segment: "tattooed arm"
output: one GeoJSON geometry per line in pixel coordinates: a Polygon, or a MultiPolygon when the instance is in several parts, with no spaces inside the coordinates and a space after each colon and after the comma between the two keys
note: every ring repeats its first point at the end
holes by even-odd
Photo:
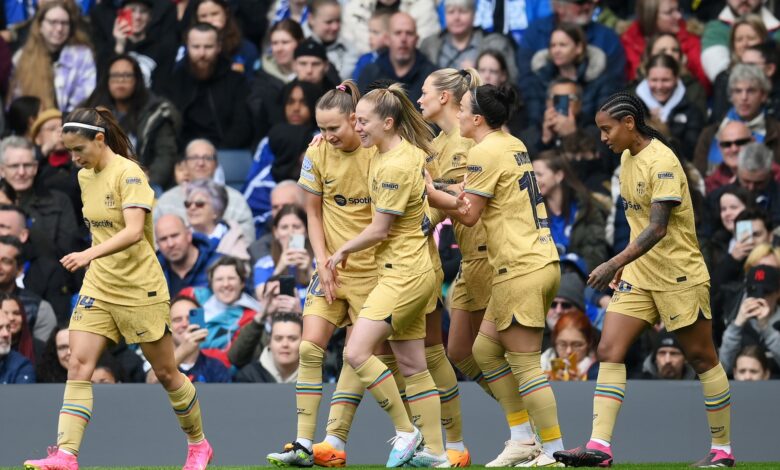
{"type": "Polygon", "coordinates": [[[592,271],[588,279],[588,285],[598,290],[603,290],[610,286],[614,288],[619,280],[622,273],[622,268],[651,250],[656,244],[666,236],[668,224],[672,209],[678,204],[673,201],[652,202],[650,209],[649,225],[621,252],[592,271]]]}

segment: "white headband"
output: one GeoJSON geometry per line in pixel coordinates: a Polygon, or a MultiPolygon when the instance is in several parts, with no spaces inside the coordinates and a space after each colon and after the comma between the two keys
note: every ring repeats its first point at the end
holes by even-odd
{"type": "Polygon", "coordinates": [[[69,127],[77,127],[95,131],[104,133],[106,132],[105,128],[81,123],[73,122],[67,122],[69,123],[65,123],[62,127],[64,128],[69,127]]]}

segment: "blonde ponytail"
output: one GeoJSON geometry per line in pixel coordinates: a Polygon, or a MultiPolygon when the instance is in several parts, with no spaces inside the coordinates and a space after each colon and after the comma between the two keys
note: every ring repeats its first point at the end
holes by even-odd
{"type": "Polygon", "coordinates": [[[384,89],[375,89],[361,98],[374,104],[374,112],[382,119],[393,118],[396,131],[403,138],[424,151],[428,155],[433,155],[435,151],[431,145],[434,135],[433,131],[415,107],[400,84],[395,83],[384,89]]]}

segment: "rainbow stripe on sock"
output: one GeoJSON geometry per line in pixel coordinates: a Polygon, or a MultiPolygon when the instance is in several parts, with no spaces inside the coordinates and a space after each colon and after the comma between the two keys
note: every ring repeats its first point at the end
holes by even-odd
{"type": "Polygon", "coordinates": [[[542,376],[538,377],[530,380],[524,384],[519,387],[519,392],[522,397],[525,397],[545,388],[549,388],[550,385],[546,377],[542,376]]]}
{"type": "Polygon", "coordinates": [[[392,378],[392,373],[389,369],[385,369],[367,388],[369,390],[370,390],[384,382],[386,380],[390,378],[392,378]]]}
{"type": "Polygon", "coordinates": [[[510,366],[507,364],[492,371],[487,372],[484,374],[484,378],[488,383],[492,383],[499,380],[508,375],[512,374],[510,366]]]}
{"type": "Polygon", "coordinates": [[[91,420],[92,412],[89,408],[81,405],[63,403],[60,414],[64,414],[76,417],[82,419],[88,423],[91,420]]]}
{"type": "Polygon", "coordinates": [[[407,396],[405,390],[399,390],[399,393],[403,402],[406,403],[407,401],[407,396]]]}
{"type": "Polygon", "coordinates": [[[625,392],[624,388],[612,385],[597,384],[595,389],[594,396],[595,397],[610,399],[615,400],[621,403],[623,402],[625,396],[625,392]]]}
{"type": "Polygon", "coordinates": [[[723,393],[719,395],[711,397],[705,397],[705,407],[708,412],[716,412],[724,409],[730,406],[730,390],[728,390],[723,393]]]}
{"type": "Polygon", "coordinates": [[[307,383],[297,382],[296,385],[296,395],[322,395],[322,383],[307,383]]]}
{"type": "Polygon", "coordinates": [[[338,392],[338,391],[333,394],[331,401],[331,406],[336,405],[351,405],[357,407],[360,403],[362,399],[362,394],[351,393],[347,392],[338,392]]]}
{"type": "Polygon", "coordinates": [[[181,408],[173,408],[176,415],[181,417],[189,415],[194,407],[198,400],[197,392],[195,393],[191,401],[185,407],[181,408]]]}
{"type": "Polygon", "coordinates": [[[451,388],[443,391],[439,389],[439,395],[441,403],[446,403],[458,397],[459,397],[459,389],[457,384],[451,388]]]}
{"type": "Polygon", "coordinates": [[[407,398],[408,403],[412,403],[426,399],[431,398],[439,398],[439,393],[437,389],[431,389],[433,390],[428,390],[412,395],[407,398]]]}

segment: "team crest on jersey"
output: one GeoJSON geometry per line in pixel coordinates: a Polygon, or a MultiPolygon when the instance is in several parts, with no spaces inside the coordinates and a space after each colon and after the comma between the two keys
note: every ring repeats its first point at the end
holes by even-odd
{"type": "Polygon", "coordinates": [[[646,183],[644,182],[638,182],[636,186],[636,190],[637,194],[641,196],[644,195],[646,187],[646,183]]]}
{"type": "Polygon", "coordinates": [[[466,156],[460,153],[457,153],[452,156],[452,166],[454,167],[458,167],[463,165],[461,164],[463,164],[466,156]]]}
{"type": "Polygon", "coordinates": [[[521,166],[525,164],[530,164],[530,158],[527,152],[518,152],[514,154],[514,157],[518,166],[521,166]]]}
{"type": "Polygon", "coordinates": [[[116,204],[115,199],[113,193],[110,192],[105,194],[104,200],[104,204],[106,208],[112,209],[116,207],[116,204]]]}

